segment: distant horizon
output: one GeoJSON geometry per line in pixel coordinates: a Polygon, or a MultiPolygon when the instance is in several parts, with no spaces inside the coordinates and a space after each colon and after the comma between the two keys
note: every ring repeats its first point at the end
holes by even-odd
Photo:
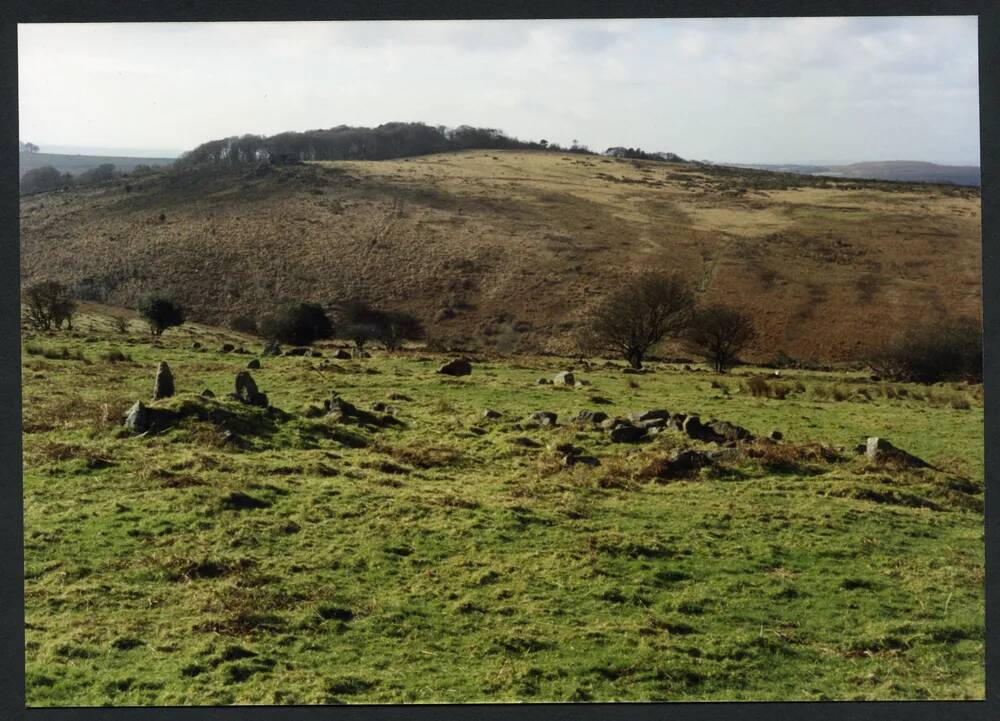
{"type": "MultiPolygon", "coordinates": [[[[47,144],[33,141],[24,141],[35,143],[39,148],[39,153],[70,155],[97,156],[130,158],[177,159],[192,148],[184,150],[108,147],[96,146],[47,144]]],[[[848,161],[794,160],[761,162],[741,160],[720,160],[716,159],[687,157],[681,152],[677,152],[685,161],[708,162],[719,165],[759,165],[782,166],[790,165],[813,166],[841,166],[862,163],[908,162],[926,162],[943,166],[981,168],[980,162],[973,163],[928,161],[915,158],[872,158],[848,161]]],[[[591,148],[594,152],[602,153],[604,149],[591,148]]],[[[642,148],[650,152],[656,152],[656,148],[642,148]]]]}
{"type": "Polygon", "coordinates": [[[978,19],[974,16],[567,20],[19,24],[18,29],[19,119],[22,140],[59,139],[58,147],[134,149],[175,154],[209,140],[248,133],[265,135],[337,125],[376,126],[387,120],[501,128],[517,138],[584,144],[597,151],[620,144],[700,159],[726,158],[746,164],[815,164],[847,164],[879,157],[968,166],[979,165],[978,19]]]}

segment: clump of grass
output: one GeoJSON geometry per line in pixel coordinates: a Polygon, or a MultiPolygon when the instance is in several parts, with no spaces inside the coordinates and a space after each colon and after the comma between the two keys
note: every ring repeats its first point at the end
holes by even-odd
{"type": "Polygon", "coordinates": [[[60,349],[46,347],[36,343],[28,343],[23,347],[27,355],[39,355],[50,360],[73,360],[88,363],[81,350],[77,349],[70,351],[65,345],[60,349]]]}
{"type": "Polygon", "coordinates": [[[754,397],[761,397],[779,400],[784,400],[792,390],[792,386],[784,383],[776,382],[769,382],[762,376],[757,375],[751,377],[741,385],[741,390],[748,393],[754,397]]]}
{"type": "Polygon", "coordinates": [[[374,445],[375,450],[389,455],[399,462],[415,467],[425,469],[453,464],[463,457],[462,451],[456,447],[426,443],[417,443],[405,446],[396,446],[380,441],[374,445]]]}

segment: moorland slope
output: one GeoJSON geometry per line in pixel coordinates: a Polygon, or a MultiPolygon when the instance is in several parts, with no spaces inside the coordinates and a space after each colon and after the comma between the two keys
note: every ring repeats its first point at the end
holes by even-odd
{"type": "Polygon", "coordinates": [[[171,292],[192,308],[195,319],[221,324],[237,314],[261,314],[283,299],[332,302],[361,294],[382,305],[412,311],[426,322],[432,335],[464,345],[568,353],[576,349],[576,331],[594,304],[633,272],[648,269],[679,271],[691,280],[703,301],[733,304],[753,314],[760,334],[748,358],[764,361],[779,350],[805,360],[832,361],[860,358],[906,326],[936,313],[979,314],[981,305],[980,202],[979,189],[803,176],[696,164],[625,160],[550,152],[478,150],[381,161],[327,161],[297,165],[173,170],[21,199],[22,282],[50,276],[73,284],[83,297],[116,305],[132,306],[138,295],[153,288],[171,292]]]}

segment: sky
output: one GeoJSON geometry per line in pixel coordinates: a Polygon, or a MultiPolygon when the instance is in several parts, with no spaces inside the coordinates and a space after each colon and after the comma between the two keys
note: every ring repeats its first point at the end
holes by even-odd
{"type": "Polygon", "coordinates": [[[221,137],[401,121],[499,128],[522,139],[584,144],[599,152],[614,144],[673,153],[689,159],[744,163],[843,163],[883,160],[919,160],[949,164],[979,165],[977,22],[975,17],[805,18],[614,20],[84,24],[19,25],[19,136],[46,149],[77,147],[125,150],[148,155],[171,155],[221,137]]]}

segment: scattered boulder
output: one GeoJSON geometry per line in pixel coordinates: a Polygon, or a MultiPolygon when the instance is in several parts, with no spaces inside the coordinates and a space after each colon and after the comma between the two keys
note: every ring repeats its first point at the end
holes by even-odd
{"type": "Polygon", "coordinates": [[[263,356],[280,356],[282,352],[280,344],[277,340],[269,340],[264,346],[262,353],[263,356]]]}
{"type": "Polygon", "coordinates": [[[438,369],[437,373],[453,376],[463,376],[471,374],[472,370],[471,362],[466,358],[457,358],[446,363],[438,369]]]}
{"type": "Polygon", "coordinates": [[[527,417],[528,424],[529,423],[545,426],[555,426],[557,423],[557,414],[553,412],[543,411],[539,411],[531,414],[527,417]]]}
{"type": "Polygon", "coordinates": [[[673,430],[682,431],[687,415],[683,413],[675,413],[671,415],[666,427],[673,430]]]}
{"type": "Polygon", "coordinates": [[[617,426],[612,429],[610,433],[610,438],[613,443],[635,443],[642,439],[646,434],[646,429],[626,423],[617,426]]]}
{"type": "Polygon", "coordinates": [[[536,381],[536,385],[549,385],[553,384],[552,380],[551,380],[547,378],[540,378],[536,381]]]}
{"type": "Polygon", "coordinates": [[[235,345],[228,343],[224,343],[219,350],[220,353],[229,353],[235,350],[235,345]]]}
{"type": "Polygon", "coordinates": [[[190,348],[193,350],[198,350],[202,348],[202,343],[196,340],[192,342],[190,348]]]}
{"type": "Polygon", "coordinates": [[[562,465],[568,467],[576,465],[585,465],[591,467],[595,467],[600,465],[600,461],[596,458],[592,456],[573,454],[565,454],[561,460],[562,465]]]}
{"type": "Polygon", "coordinates": [[[575,419],[577,423],[587,423],[598,424],[604,421],[608,418],[608,415],[602,411],[581,410],[578,414],[575,419]]]}
{"type": "Polygon", "coordinates": [[[122,423],[131,433],[142,434],[150,431],[155,432],[170,426],[177,420],[177,414],[168,410],[148,407],[141,401],[137,401],[126,414],[122,423]]]}
{"type": "Polygon", "coordinates": [[[726,421],[714,421],[709,421],[708,428],[724,438],[727,441],[743,442],[753,440],[753,434],[745,428],[726,421]]]}
{"type": "Polygon", "coordinates": [[[261,369],[261,364],[259,359],[251,359],[247,364],[246,369],[261,369]]]}
{"type": "Polygon", "coordinates": [[[558,385],[571,386],[575,385],[575,378],[573,373],[569,371],[563,371],[556,374],[552,380],[553,385],[558,385]]]}
{"type": "Polygon", "coordinates": [[[215,398],[214,392],[210,389],[206,388],[201,391],[200,396],[206,398],[215,398]]]}
{"type": "Polygon", "coordinates": [[[683,432],[692,439],[707,442],[721,443],[725,441],[725,437],[721,435],[702,423],[699,417],[692,415],[685,418],[683,425],[683,432]]]}
{"type": "Polygon", "coordinates": [[[877,462],[890,462],[913,468],[931,468],[930,464],[915,456],[894,446],[886,439],[878,437],[869,437],[866,442],[865,449],[865,454],[868,459],[877,462]]]}
{"type": "Polygon", "coordinates": [[[668,421],[664,418],[648,418],[634,423],[634,425],[647,430],[654,430],[658,431],[661,429],[666,427],[668,421]]]}
{"type": "Polygon", "coordinates": [[[310,352],[310,356],[314,358],[318,358],[323,356],[322,352],[314,349],[310,352]]]}
{"type": "Polygon", "coordinates": [[[495,420],[501,418],[502,414],[499,412],[491,409],[487,409],[483,411],[482,416],[484,419],[491,420],[495,420]]]}
{"type": "Polygon", "coordinates": [[[305,356],[309,351],[309,349],[304,347],[295,347],[284,351],[283,356],[289,356],[296,357],[305,356]]]}
{"type": "Polygon", "coordinates": [[[371,353],[362,349],[354,348],[351,352],[351,357],[354,359],[366,359],[371,357],[371,353]]]}
{"type": "Polygon", "coordinates": [[[268,399],[266,394],[260,392],[254,380],[248,371],[243,370],[237,373],[235,380],[235,390],[233,397],[243,403],[250,405],[261,407],[268,407],[268,399]]]}
{"type": "Polygon", "coordinates": [[[165,361],[159,361],[155,378],[154,389],[152,400],[157,400],[173,396],[174,392],[174,382],[172,374],[169,367],[165,361]]]}
{"type": "Polygon", "coordinates": [[[662,409],[657,410],[649,410],[630,413],[630,419],[635,422],[639,422],[651,420],[661,420],[665,423],[670,417],[669,411],[662,409]]]}
{"type": "Polygon", "coordinates": [[[412,398],[402,393],[395,392],[388,395],[388,399],[395,401],[403,401],[407,402],[412,401],[412,398]]]}
{"type": "Polygon", "coordinates": [[[783,439],[783,433],[777,429],[773,429],[770,433],[768,437],[771,440],[775,441],[779,441],[783,439]]]}
{"type": "Polygon", "coordinates": [[[565,454],[578,455],[582,453],[582,449],[579,448],[570,443],[562,443],[555,445],[554,450],[560,453],[565,454]]]}
{"type": "Polygon", "coordinates": [[[342,360],[348,360],[352,358],[351,353],[344,349],[339,349],[331,356],[335,359],[342,360]]]}
{"type": "Polygon", "coordinates": [[[599,423],[602,429],[610,431],[620,426],[627,425],[631,425],[629,421],[622,418],[617,417],[613,418],[607,418],[599,423]]]}

